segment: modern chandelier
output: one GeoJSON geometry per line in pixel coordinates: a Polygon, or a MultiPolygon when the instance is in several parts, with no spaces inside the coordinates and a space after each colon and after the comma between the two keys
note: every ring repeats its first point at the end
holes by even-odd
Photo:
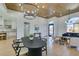
{"type": "MultiPolygon", "coordinates": [[[[37,15],[38,17],[39,11],[40,8],[44,9],[45,7],[45,5],[42,5],[41,7],[35,3],[36,4],[30,3],[21,3],[18,5],[22,8],[21,9],[24,13],[24,18],[30,20],[32,20],[36,18],[37,15]]],[[[48,8],[48,12],[47,10],[48,14],[48,17],[52,15],[54,15],[52,14],[56,12],[53,10],[49,7],[48,8]]],[[[46,15],[45,17],[47,17],[46,15]]]]}
{"type": "Polygon", "coordinates": [[[21,9],[24,13],[24,18],[28,20],[32,20],[35,19],[36,15],[37,17],[38,11],[38,7],[36,5],[29,3],[22,3],[24,4],[19,4],[20,7],[21,5],[21,9]],[[30,10],[29,8],[30,6],[30,10]]]}

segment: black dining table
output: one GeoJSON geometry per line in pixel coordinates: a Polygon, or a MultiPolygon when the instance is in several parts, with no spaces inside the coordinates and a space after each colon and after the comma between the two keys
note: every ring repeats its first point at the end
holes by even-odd
{"type": "Polygon", "coordinates": [[[23,36],[22,41],[23,43],[26,48],[28,48],[28,55],[31,56],[42,56],[42,47],[46,46],[45,45],[45,41],[43,41],[43,40],[39,38],[35,38],[32,40],[28,39],[30,38],[24,37],[23,36]]]}

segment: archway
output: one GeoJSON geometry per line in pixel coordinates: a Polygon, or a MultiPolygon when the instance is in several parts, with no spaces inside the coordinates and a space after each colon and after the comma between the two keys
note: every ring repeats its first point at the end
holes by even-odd
{"type": "Polygon", "coordinates": [[[72,17],[74,18],[70,18],[67,22],[66,20],[67,28],[67,32],[70,32],[79,33],[79,17],[72,17]]]}

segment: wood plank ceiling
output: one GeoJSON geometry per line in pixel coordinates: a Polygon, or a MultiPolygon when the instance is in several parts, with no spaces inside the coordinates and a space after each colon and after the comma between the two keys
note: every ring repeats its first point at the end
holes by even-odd
{"type": "Polygon", "coordinates": [[[19,11],[19,12],[28,11],[28,10],[30,11],[34,9],[37,9],[38,10],[38,13],[37,16],[44,17],[44,18],[50,18],[50,17],[60,17],[65,15],[67,15],[72,13],[79,12],[79,4],[78,3],[33,3],[31,4],[32,3],[20,4],[20,3],[6,3],[5,5],[6,5],[6,6],[8,9],[15,10],[15,11],[19,11]],[[22,6],[23,6],[23,7],[22,6]],[[22,9],[23,8],[23,9],[22,9]]]}

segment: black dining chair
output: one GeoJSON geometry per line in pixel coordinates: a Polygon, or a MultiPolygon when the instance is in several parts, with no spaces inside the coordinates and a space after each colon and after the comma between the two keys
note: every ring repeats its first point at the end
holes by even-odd
{"type": "Polygon", "coordinates": [[[41,39],[41,33],[34,33],[34,37],[37,37],[41,39]]]}
{"type": "Polygon", "coordinates": [[[15,52],[16,56],[19,56],[22,48],[24,48],[24,46],[21,39],[15,39],[17,40],[13,40],[13,42],[12,46],[15,52]]]}
{"type": "Polygon", "coordinates": [[[47,38],[40,38],[45,42],[45,46],[42,48],[42,52],[46,51],[46,56],[47,54],[47,38]]]}

